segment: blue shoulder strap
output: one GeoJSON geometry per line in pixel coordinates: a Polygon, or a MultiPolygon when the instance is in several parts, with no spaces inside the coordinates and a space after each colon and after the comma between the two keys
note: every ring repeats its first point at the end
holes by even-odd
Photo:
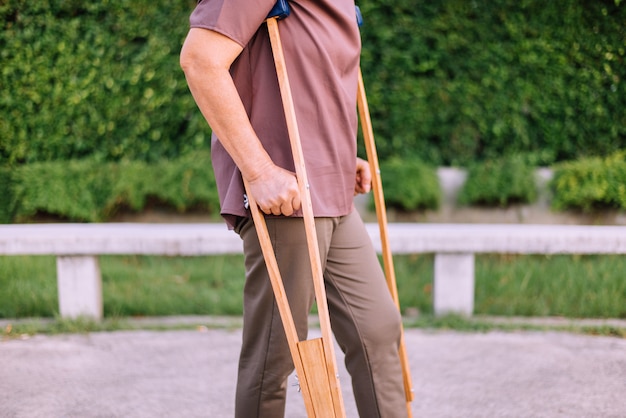
{"type": "Polygon", "coordinates": [[[356,12],[356,17],[358,26],[361,27],[363,24],[363,19],[359,6],[355,6],[356,12]]]}
{"type": "Polygon", "coordinates": [[[268,14],[267,18],[273,18],[275,17],[279,20],[287,17],[290,13],[290,9],[287,0],[278,0],[277,2],[268,14]]]}

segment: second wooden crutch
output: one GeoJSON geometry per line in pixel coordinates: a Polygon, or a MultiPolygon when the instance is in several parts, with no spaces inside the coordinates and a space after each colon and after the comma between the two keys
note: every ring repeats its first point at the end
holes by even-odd
{"type": "MultiPolygon", "coordinates": [[[[386,209],[379,164],[370,113],[361,70],[359,68],[358,83],[357,104],[367,157],[372,175],[372,188],[379,229],[384,270],[388,288],[398,309],[400,308],[395,272],[388,234],[386,209]]],[[[404,338],[404,331],[402,331],[399,352],[400,359],[402,366],[405,395],[408,417],[412,417],[411,403],[414,398],[410,369],[404,338]]],[[[358,6],[356,10],[358,25],[362,26],[362,18],[358,6]]]]}

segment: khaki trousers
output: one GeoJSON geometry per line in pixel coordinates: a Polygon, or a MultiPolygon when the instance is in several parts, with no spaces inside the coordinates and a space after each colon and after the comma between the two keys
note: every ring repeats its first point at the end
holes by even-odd
{"type": "MultiPolygon", "coordinates": [[[[354,212],[344,217],[315,219],[333,333],[345,356],[346,368],[351,376],[353,390],[360,417],[407,417],[401,367],[398,350],[401,333],[401,318],[387,288],[382,270],[368,234],[358,213],[354,212]]],[[[287,378],[294,368],[285,335],[252,219],[245,219],[236,229],[243,241],[247,276],[244,291],[244,323],[236,395],[236,418],[275,418],[284,416],[287,378]]],[[[308,316],[314,301],[314,293],[303,221],[299,218],[267,218],[267,224],[300,340],[306,339],[308,316]]]]}

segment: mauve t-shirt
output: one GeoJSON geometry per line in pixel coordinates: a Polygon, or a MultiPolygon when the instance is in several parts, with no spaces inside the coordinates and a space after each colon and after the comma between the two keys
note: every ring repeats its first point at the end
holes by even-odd
{"type": "MultiPolygon", "coordinates": [[[[291,87],[310,189],[314,216],[319,217],[345,216],[352,210],[355,179],[357,120],[356,105],[358,72],[361,43],[353,0],[289,0],[291,12],[289,17],[278,22],[291,87]]],[[[241,45],[244,49],[231,67],[231,73],[240,96],[255,131],[274,163],[295,172],[290,145],[265,19],[276,0],[201,0],[190,17],[190,27],[210,29],[225,35],[241,45]]],[[[239,170],[214,134],[211,147],[212,161],[220,198],[222,215],[232,228],[236,217],[250,216],[244,205],[244,187],[239,170]]]]}

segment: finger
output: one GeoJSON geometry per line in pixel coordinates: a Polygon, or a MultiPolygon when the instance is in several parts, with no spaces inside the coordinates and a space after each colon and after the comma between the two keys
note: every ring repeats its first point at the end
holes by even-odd
{"type": "Polygon", "coordinates": [[[283,215],[288,216],[292,215],[294,211],[291,203],[287,202],[285,202],[281,207],[281,212],[283,215]]]}
{"type": "Polygon", "coordinates": [[[371,174],[368,170],[364,170],[361,172],[360,181],[360,188],[362,189],[362,193],[366,193],[370,190],[371,186],[372,178],[371,174]]]}
{"type": "Polygon", "coordinates": [[[257,206],[260,210],[262,212],[267,215],[271,214],[271,206],[265,201],[261,201],[257,200],[256,202],[257,206]]]}
{"type": "Polygon", "coordinates": [[[360,177],[358,177],[356,182],[355,185],[355,194],[364,194],[370,191],[370,183],[364,181],[364,179],[360,177]]]}
{"type": "Polygon", "coordinates": [[[292,200],[292,206],[294,211],[297,211],[301,209],[301,199],[299,194],[297,194],[292,200]]]}

